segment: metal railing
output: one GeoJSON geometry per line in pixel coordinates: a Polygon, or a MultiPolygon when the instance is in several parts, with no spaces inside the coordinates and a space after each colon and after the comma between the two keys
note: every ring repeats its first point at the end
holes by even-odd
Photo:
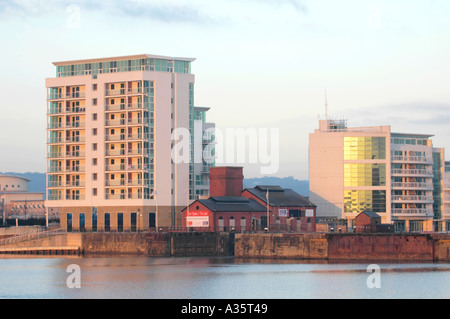
{"type": "Polygon", "coordinates": [[[59,229],[49,230],[44,230],[32,231],[21,234],[15,236],[0,240],[0,246],[3,246],[15,244],[21,242],[39,239],[48,237],[66,232],[66,229],[62,228],[57,228],[59,229]]]}

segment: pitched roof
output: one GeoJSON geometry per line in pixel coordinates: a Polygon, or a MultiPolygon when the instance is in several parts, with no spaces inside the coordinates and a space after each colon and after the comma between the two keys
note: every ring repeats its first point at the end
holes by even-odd
{"type": "Polygon", "coordinates": [[[267,208],[259,203],[253,199],[248,199],[244,197],[222,196],[216,196],[205,199],[201,199],[197,201],[202,204],[212,211],[215,212],[266,212],[267,208]]]}
{"type": "Polygon", "coordinates": [[[375,212],[369,211],[364,211],[362,212],[358,215],[363,214],[364,214],[368,216],[368,217],[375,218],[380,218],[382,217],[375,212]]]}
{"type": "Polygon", "coordinates": [[[316,207],[316,205],[309,201],[306,197],[302,196],[291,189],[285,189],[279,186],[265,185],[261,185],[253,188],[249,188],[243,189],[248,191],[266,203],[267,203],[266,195],[268,190],[269,194],[269,206],[285,206],[316,207]]]}

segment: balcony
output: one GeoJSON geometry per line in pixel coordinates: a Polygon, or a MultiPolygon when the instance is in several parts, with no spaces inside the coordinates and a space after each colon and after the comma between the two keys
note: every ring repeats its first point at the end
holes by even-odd
{"type": "Polygon", "coordinates": [[[392,202],[401,203],[425,203],[432,204],[433,200],[432,196],[420,195],[395,195],[391,197],[392,202]]]}
{"type": "Polygon", "coordinates": [[[66,143],[84,143],[85,141],[85,137],[83,136],[74,136],[70,137],[67,137],[66,139],[66,143]]]}
{"type": "Polygon", "coordinates": [[[67,109],[66,107],[65,113],[74,113],[76,114],[81,113],[85,113],[86,110],[85,107],[68,107],[67,109]]]}
{"type": "Polygon", "coordinates": [[[68,200],[83,200],[85,199],[85,195],[83,194],[69,194],[65,196],[65,199],[68,200]]]}
{"type": "Polygon", "coordinates": [[[142,199],[143,197],[144,196],[140,193],[132,193],[128,194],[105,194],[105,199],[117,199],[121,200],[128,199],[142,199]]]}
{"type": "Polygon", "coordinates": [[[115,120],[106,120],[105,122],[105,126],[122,126],[126,124],[126,120],[124,119],[119,119],[115,120]]]}
{"type": "Polygon", "coordinates": [[[49,137],[48,140],[48,144],[60,144],[65,142],[63,138],[61,137],[49,137]]]}
{"type": "Polygon", "coordinates": [[[66,184],[67,187],[85,187],[85,181],[75,180],[71,180],[73,181],[67,181],[66,184]]]}
{"type": "Polygon", "coordinates": [[[63,200],[64,196],[61,194],[50,194],[47,196],[48,200],[63,200]]]}
{"type": "Polygon", "coordinates": [[[122,103],[120,104],[106,104],[105,106],[105,110],[108,111],[113,111],[132,110],[139,110],[144,109],[144,104],[140,103],[122,103]]]}
{"type": "Polygon", "coordinates": [[[70,158],[71,157],[75,157],[75,158],[79,157],[83,157],[85,156],[85,152],[83,151],[73,151],[69,152],[66,152],[66,157],[70,158]]]}
{"type": "Polygon", "coordinates": [[[62,152],[49,152],[48,154],[48,158],[64,158],[64,153],[62,152]]]}
{"type": "Polygon", "coordinates": [[[66,184],[62,181],[48,181],[47,183],[47,187],[52,188],[60,187],[64,187],[65,185],[66,184]]]}
{"type": "Polygon", "coordinates": [[[418,182],[392,182],[391,186],[393,190],[394,189],[412,189],[429,190],[433,190],[434,188],[432,183],[418,182]]]}
{"type": "Polygon", "coordinates": [[[117,165],[106,165],[105,170],[108,171],[122,171],[126,170],[126,165],[124,164],[121,164],[117,165]]]}
{"type": "Polygon", "coordinates": [[[110,96],[125,95],[127,91],[125,88],[119,88],[121,89],[106,90],[105,93],[106,96],[110,96]]]}
{"type": "Polygon", "coordinates": [[[66,168],[66,172],[83,172],[85,171],[85,167],[83,166],[67,166],[66,168]]]}
{"type": "Polygon", "coordinates": [[[59,122],[54,122],[52,123],[48,123],[48,129],[58,129],[65,128],[65,123],[59,122]]]}
{"type": "Polygon", "coordinates": [[[433,161],[431,157],[421,156],[392,156],[392,162],[412,163],[429,164],[433,164],[433,161]]]}
{"type": "Polygon", "coordinates": [[[83,122],[75,121],[77,122],[68,122],[65,124],[67,128],[74,128],[85,127],[85,123],[83,122]]]}
{"type": "Polygon", "coordinates": [[[126,153],[125,149],[119,149],[115,150],[106,150],[105,152],[105,156],[125,156],[126,154],[126,153]]]}
{"type": "Polygon", "coordinates": [[[65,98],[68,99],[74,99],[85,98],[85,92],[68,92],[67,94],[66,92],[65,98]]]}
{"type": "Polygon", "coordinates": [[[60,166],[51,166],[53,167],[49,167],[47,170],[48,173],[59,173],[64,172],[64,167],[60,166]]]}
{"type": "Polygon", "coordinates": [[[423,169],[392,169],[391,174],[397,176],[413,176],[428,177],[432,177],[434,176],[432,171],[423,169]]]}
{"type": "Polygon", "coordinates": [[[409,208],[401,209],[393,208],[392,211],[392,215],[394,216],[398,216],[398,217],[402,216],[406,217],[407,216],[428,217],[433,217],[433,211],[432,209],[420,208],[409,208]]]}

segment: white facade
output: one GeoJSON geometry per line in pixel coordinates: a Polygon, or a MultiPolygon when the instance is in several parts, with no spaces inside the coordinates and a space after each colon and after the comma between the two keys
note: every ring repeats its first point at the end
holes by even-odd
{"type": "MultiPolygon", "coordinates": [[[[188,204],[188,195],[193,200],[192,173],[192,155],[187,162],[180,160],[182,153],[172,151],[179,141],[176,129],[185,129],[193,133],[194,86],[196,77],[190,73],[190,64],[196,59],[143,55],[53,63],[57,68],[57,77],[45,79],[48,92],[48,140],[47,207],[65,207],[67,212],[74,207],[84,208],[94,207],[113,212],[121,207],[133,207],[140,217],[142,209],[156,213],[159,207],[166,207],[165,223],[160,219],[160,225],[168,226],[176,224],[176,213],[188,204]]],[[[141,226],[146,223],[144,216],[141,226]]]]}

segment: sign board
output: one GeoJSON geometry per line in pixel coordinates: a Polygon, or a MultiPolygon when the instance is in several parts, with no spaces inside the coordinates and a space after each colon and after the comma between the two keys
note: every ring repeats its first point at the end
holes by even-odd
{"type": "Polygon", "coordinates": [[[186,226],[189,227],[209,227],[209,212],[207,211],[190,211],[186,213],[186,226]]]}
{"type": "Polygon", "coordinates": [[[306,209],[305,212],[305,217],[314,217],[314,210],[312,209],[306,209]]]}
{"type": "Polygon", "coordinates": [[[278,212],[278,216],[281,217],[287,217],[288,215],[288,210],[286,209],[279,209],[278,212]]]}

